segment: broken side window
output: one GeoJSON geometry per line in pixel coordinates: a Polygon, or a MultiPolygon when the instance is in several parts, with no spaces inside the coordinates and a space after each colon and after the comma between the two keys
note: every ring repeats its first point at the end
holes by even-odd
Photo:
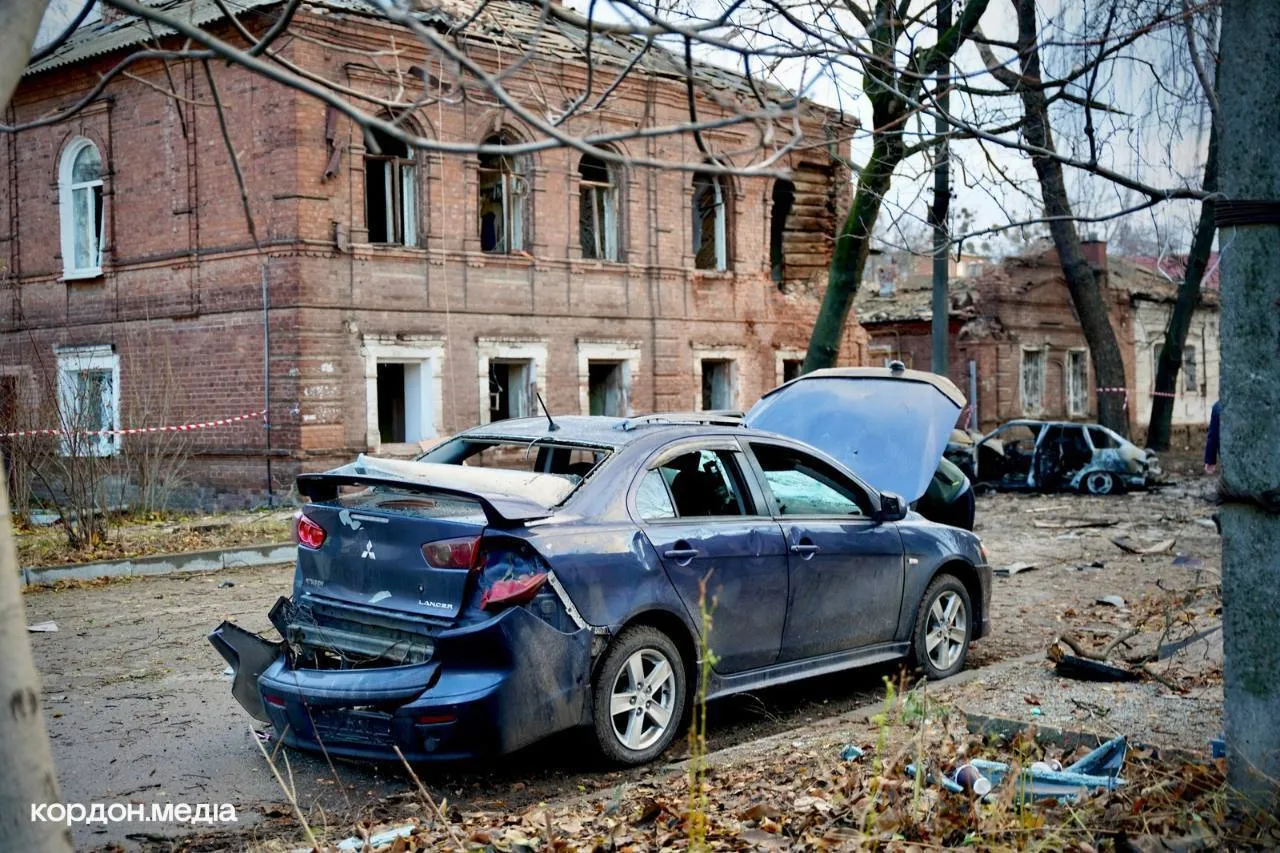
{"type": "Polygon", "coordinates": [[[1105,429],[1099,426],[1092,426],[1088,428],[1089,436],[1092,444],[1095,449],[1114,449],[1120,447],[1120,443],[1115,436],[1105,429]]]}
{"type": "Polygon", "coordinates": [[[641,518],[647,521],[675,518],[676,514],[674,505],[668,490],[667,484],[659,470],[653,469],[646,473],[636,492],[636,506],[641,518]]]}
{"type": "Polygon", "coordinates": [[[1043,349],[1024,349],[1022,353],[1021,376],[1021,398],[1023,411],[1027,413],[1038,413],[1042,409],[1045,378],[1045,353],[1043,349]]]}
{"type": "Polygon", "coordinates": [[[752,443],[752,450],[759,462],[774,503],[774,507],[779,515],[811,515],[852,517],[862,517],[866,515],[860,501],[860,489],[834,469],[818,460],[797,451],[770,445],[752,443]]]}
{"type": "Polygon", "coordinates": [[[584,258],[613,261],[619,260],[619,239],[617,189],[613,171],[604,161],[589,155],[584,155],[579,163],[580,189],[579,229],[581,250],[584,258]]]}
{"type": "Polygon", "coordinates": [[[744,498],[746,493],[741,474],[731,452],[720,450],[698,450],[680,455],[660,466],[659,470],[671,493],[679,517],[720,516],[738,516],[751,514],[750,506],[744,498]]]}

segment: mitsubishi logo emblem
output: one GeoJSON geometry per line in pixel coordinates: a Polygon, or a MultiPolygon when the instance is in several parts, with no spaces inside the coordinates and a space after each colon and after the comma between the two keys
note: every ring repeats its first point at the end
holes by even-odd
{"type": "Polygon", "coordinates": [[[366,559],[376,560],[376,556],[374,552],[374,547],[371,540],[368,540],[361,556],[366,559]]]}

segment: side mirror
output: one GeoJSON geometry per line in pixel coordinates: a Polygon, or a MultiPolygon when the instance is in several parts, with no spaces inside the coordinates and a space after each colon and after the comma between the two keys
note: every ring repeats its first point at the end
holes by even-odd
{"type": "Polygon", "coordinates": [[[898,521],[904,519],[907,514],[907,508],[904,501],[899,495],[889,492],[882,492],[880,496],[880,509],[876,517],[876,521],[883,522],[898,521]]]}

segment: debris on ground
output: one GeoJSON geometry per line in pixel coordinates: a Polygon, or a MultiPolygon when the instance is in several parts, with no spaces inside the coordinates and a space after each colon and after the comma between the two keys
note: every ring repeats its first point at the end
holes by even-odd
{"type": "Polygon", "coordinates": [[[28,631],[34,633],[58,632],[58,627],[55,621],[45,621],[28,625],[28,631]]]}
{"type": "MultiPolygon", "coordinates": [[[[1073,801],[1096,790],[1111,791],[1127,783],[1119,775],[1127,750],[1126,737],[1113,738],[1064,769],[1057,760],[1035,762],[1019,773],[1006,762],[974,759],[954,770],[951,775],[937,778],[927,774],[926,781],[953,793],[968,793],[984,798],[1007,778],[1016,778],[1014,796],[1018,802],[1030,802],[1047,799],[1073,801]]],[[[918,770],[913,763],[904,768],[910,777],[915,778],[918,770]]]]}
{"type": "Polygon", "coordinates": [[[1112,538],[1112,543],[1128,553],[1140,555],[1150,555],[1164,553],[1170,551],[1176,543],[1176,539],[1170,538],[1151,544],[1142,544],[1135,542],[1130,536],[1125,535],[1112,538]]]}
{"type": "Polygon", "coordinates": [[[1007,577],[1015,575],[1022,572],[1034,570],[1038,568],[1034,563],[1024,562],[1016,562],[1001,567],[994,570],[995,575],[1007,577]]]}
{"type": "Polygon", "coordinates": [[[1121,609],[1125,608],[1126,604],[1124,599],[1117,595],[1108,595],[1096,599],[1096,602],[1100,604],[1106,604],[1121,609]]]}

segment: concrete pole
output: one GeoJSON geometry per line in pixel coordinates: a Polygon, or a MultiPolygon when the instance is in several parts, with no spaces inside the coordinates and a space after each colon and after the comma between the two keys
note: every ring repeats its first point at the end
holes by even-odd
{"type": "MultiPolygon", "coordinates": [[[[949,331],[948,260],[949,238],[947,225],[950,196],[949,181],[949,147],[946,137],[949,127],[946,115],[949,111],[949,72],[945,65],[937,74],[937,100],[939,114],[936,118],[936,130],[939,140],[935,152],[934,181],[934,200],[930,215],[933,227],[932,302],[932,324],[931,328],[932,348],[931,368],[933,373],[948,376],[948,337],[949,331]]],[[[952,20],[952,0],[937,0],[937,30],[940,35],[951,27],[952,20]]]]}
{"type": "Polygon", "coordinates": [[[1257,808],[1269,808],[1280,789],[1280,571],[1280,217],[1280,162],[1275,143],[1280,137],[1280,88],[1272,71],[1280,66],[1280,3],[1275,0],[1225,0],[1222,13],[1220,77],[1221,130],[1219,168],[1222,195],[1217,211],[1221,257],[1221,470],[1223,554],[1225,728],[1230,784],[1257,808]],[[1240,205],[1249,199],[1270,205],[1240,205]]]}

